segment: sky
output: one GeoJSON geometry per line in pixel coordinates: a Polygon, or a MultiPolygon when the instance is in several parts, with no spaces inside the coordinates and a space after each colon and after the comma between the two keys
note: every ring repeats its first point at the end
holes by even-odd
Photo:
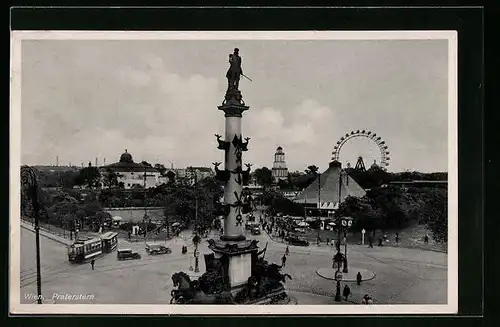
{"type": "MultiPolygon", "coordinates": [[[[391,153],[389,171],[417,170],[424,172],[447,171],[448,125],[448,40],[140,40],[22,40],[21,126],[21,164],[55,164],[58,155],[60,165],[94,163],[97,156],[99,165],[116,162],[126,148],[136,162],[144,161],[182,168],[190,165],[212,167],[211,162],[224,161],[223,151],[217,149],[216,133],[224,135],[224,113],[216,109],[222,102],[227,85],[228,54],[237,46],[240,50],[243,71],[252,81],[241,79],[240,86],[244,101],[251,108],[243,114],[242,135],[250,138],[249,151],[244,153],[243,160],[254,165],[253,169],[264,166],[272,167],[275,149],[283,146],[289,171],[302,170],[313,164],[326,171],[331,160],[333,148],[341,137],[352,130],[364,129],[373,131],[385,141],[391,153]]],[[[366,139],[352,139],[340,151],[340,161],[354,166],[358,156],[362,156],[367,166],[379,158],[377,145],[366,139]]]]}

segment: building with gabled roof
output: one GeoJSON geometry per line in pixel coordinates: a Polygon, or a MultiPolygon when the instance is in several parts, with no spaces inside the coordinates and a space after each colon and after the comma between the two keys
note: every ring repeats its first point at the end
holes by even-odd
{"type": "Polygon", "coordinates": [[[299,203],[303,203],[308,207],[323,210],[334,210],[338,208],[340,195],[340,202],[344,201],[348,196],[362,197],[366,194],[365,190],[350,176],[346,172],[342,171],[341,163],[337,161],[334,161],[329,163],[329,168],[324,172],[318,175],[312,184],[311,184],[296,196],[293,201],[299,203]]]}

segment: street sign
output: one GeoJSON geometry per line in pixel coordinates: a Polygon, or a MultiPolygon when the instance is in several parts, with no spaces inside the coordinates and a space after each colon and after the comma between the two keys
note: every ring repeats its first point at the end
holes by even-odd
{"type": "Polygon", "coordinates": [[[338,271],[337,271],[335,275],[335,280],[340,281],[341,281],[343,277],[342,272],[338,271]]]}

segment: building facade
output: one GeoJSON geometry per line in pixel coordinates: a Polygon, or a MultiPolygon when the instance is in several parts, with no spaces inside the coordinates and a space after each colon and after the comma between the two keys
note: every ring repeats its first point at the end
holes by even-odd
{"type": "Polygon", "coordinates": [[[283,149],[280,145],[276,151],[274,155],[274,160],[272,170],[272,175],[273,179],[276,183],[280,180],[287,180],[288,178],[288,170],[286,166],[285,155],[283,149]]]}
{"type": "Polygon", "coordinates": [[[157,186],[163,183],[160,177],[160,172],[155,168],[134,162],[131,154],[126,151],[120,156],[119,162],[99,167],[103,181],[102,182],[103,186],[106,187],[106,176],[111,172],[115,173],[119,184],[123,183],[123,187],[126,189],[136,188],[134,187],[142,188],[144,187],[149,188],[157,186]]]}

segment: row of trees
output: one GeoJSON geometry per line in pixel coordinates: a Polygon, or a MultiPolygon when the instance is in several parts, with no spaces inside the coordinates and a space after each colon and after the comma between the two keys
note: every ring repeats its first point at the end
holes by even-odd
{"type": "MultiPolygon", "coordinates": [[[[96,199],[95,194],[90,194],[83,196],[78,192],[69,189],[53,192],[40,189],[38,191],[38,198],[40,206],[40,221],[69,230],[75,230],[77,222],[82,222],[97,228],[104,223],[105,220],[111,218],[110,214],[106,213],[96,199]]],[[[22,193],[21,202],[21,216],[33,217],[34,215],[31,199],[27,198],[26,193],[22,193]]]]}
{"type": "MultiPolygon", "coordinates": [[[[201,180],[195,185],[182,180],[177,183],[169,183],[145,190],[122,190],[114,188],[95,190],[82,190],[66,188],[61,190],[39,189],[39,201],[41,205],[40,216],[41,220],[56,226],[73,229],[76,221],[85,221],[96,226],[102,225],[105,220],[112,217],[102,210],[106,207],[144,206],[145,201],[147,206],[164,207],[166,220],[181,222],[185,226],[192,225],[196,218],[197,225],[201,230],[209,227],[220,212],[219,200],[223,194],[223,186],[213,178],[206,178],[201,180]]],[[[21,205],[21,211],[24,216],[33,217],[33,210],[31,202],[23,191],[21,205]]],[[[88,172],[91,167],[87,167],[79,171],[88,172]]]]}
{"type": "Polygon", "coordinates": [[[405,189],[397,187],[379,187],[369,190],[363,198],[348,197],[341,205],[340,210],[336,212],[338,216],[347,216],[353,218],[353,229],[359,231],[364,228],[366,230],[375,232],[377,230],[401,229],[409,226],[415,223],[426,225],[432,233],[435,240],[439,242],[446,242],[448,221],[447,216],[447,189],[425,188],[421,189],[413,188],[405,189]]]}
{"type": "MultiPolygon", "coordinates": [[[[76,171],[43,171],[39,172],[39,183],[42,188],[48,188],[57,187],[66,189],[75,187],[98,188],[124,188],[124,184],[119,181],[120,174],[109,168],[105,169],[102,173],[98,167],[88,165],[88,166],[76,171]]],[[[160,175],[168,178],[169,182],[174,182],[175,178],[175,173],[168,171],[162,164],[155,164],[153,167],[149,162],[144,161],[140,163],[145,166],[154,168],[160,172],[160,175]]],[[[136,187],[141,188],[141,186],[136,187]]]]}
{"type": "MultiPolygon", "coordinates": [[[[427,180],[433,180],[442,181],[447,180],[447,172],[441,172],[432,173],[410,172],[411,171],[395,173],[388,172],[377,166],[375,166],[365,171],[357,170],[353,168],[344,169],[362,188],[369,189],[393,182],[398,181],[427,180]]],[[[303,173],[295,172],[289,173],[287,180],[281,180],[276,184],[280,189],[297,190],[301,190],[309,186],[316,178],[320,168],[314,165],[310,165],[305,169],[303,173]]],[[[266,167],[255,169],[253,176],[254,181],[265,188],[272,186],[274,183],[272,176],[272,171],[266,167]]]]}

